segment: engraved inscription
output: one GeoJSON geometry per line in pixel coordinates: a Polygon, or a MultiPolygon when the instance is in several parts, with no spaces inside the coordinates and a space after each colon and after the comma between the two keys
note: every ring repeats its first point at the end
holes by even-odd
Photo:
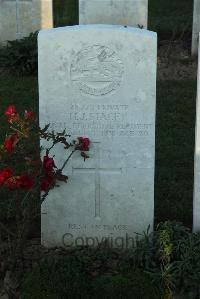
{"type": "Polygon", "coordinates": [[[70,223],[67,225],[67,229],[74,230],[85,230],[92,229],[96,230],[113,231],[124,231],[128,230],[129,226],[124,224],[116,224],[112,225],[104,224],[84,224],[70,223]]]}
{"type": "Polygon", "coordinates": [[[71,104],[67,110],[66,117],[66,121],[62,122],[52,121],[50,128],[53,130],[60,131],[67,128],[68,133],[74,136],[87,135],[91,138],[98,137],[140,137],[142,138],[151,137],[153,133],[153,123],[143,123],[143,121],[135,120],[132,116],[128,105],[117,105],[91,104],[87,105],[81,104],[71,104]]]}
{"type": "Polygon", "coordinates": [[[67,128],[68,131],[71,135],[76,136],[85,135],[95,137],[131,137],[150,137],[153,132],[152,130],[153,128],[153,124],[144,123],[122,122],[116,123],[118,124],[109,123],[103,124],[105,123],[93,121],[89,123],[83,123],[78,121],[74,121],[70,126],[67,122],[51,122],[50,127],[51,130],[60,131],[67,128]]]}
{"type": "Polygon", "coordinates": [[[108,94],[113,91],[117,89],[120,85],[124,71],[124,67],[122,62],[116,53],[111,49],[105,46],[99,45],[95,45],[85,48],[78,52],[72,62],[70,72],[71,80],[75,86],[77,86],[79,90],[86,94],[89,94],[95,96],[99,96],[108,94]]]}

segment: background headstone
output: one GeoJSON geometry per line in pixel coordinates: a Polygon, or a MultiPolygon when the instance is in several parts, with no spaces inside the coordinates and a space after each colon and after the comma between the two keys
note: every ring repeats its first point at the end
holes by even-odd
{"type": "Polygon", "coordinates": [[[138,25],[142,26],[147,29],[148,11],[148,0],[79,0],[79,24],[103,24],[124,25],[138,27],[138,25]]]}
{"type": "Polygon", "coordinates": [[[13,40],[27,36],[32,32],[44,28],[53,28],[52,0],[0,0],[0,43],[4,43],[8,40],[13,40]]]}
{"type": "MultiPolygon", "coordinates": [[[[154,163],[155,139],[156,76],[157,37],[155,33],[145,30],[129,27],[106,25],[85,25],[68,27],[49,30],[42,30],[39,35],[39,82],[40,122],[41,126],[51,123],[51,128],[57,131],[62,131],[65,127],[74,139],[79,136],[88,136],[91,140],[90,158],[84,161],[78,152],[73,156],[64,173],[70,176],[67,184],[63,183],[50,192],[42,207],[42,242],[46,247],[62,245],[64,234],[70,244],[73,237],[74,246],[78,237],[79,242],[87,242],[86,237],[92,237],[90,244],[95,240],[100,242],[104,238],[124,238],[124,243],[127,236],[134,236],[134,232],[143,233],[150,224],[153,229],[154,205],[154,163]]],[[[60,146],[55,149],[57,167],[61,167],[66,158],[65,150],[60,146]]]]}
{"type": "Polygon", "coordinates": [[[192,42],[192,54],[194,55],[198,53],[198,43],[200,28],[200,0],[194,0],[193,17],[193,25],[192,42]]]}
{"type": "MultiPolygon", "coordinates": [[[[197,76],[198,80],[197,87],[197,94],[196,115],[196,125],[195,144],[195,149],[194,170],[194,191],[193,212],[193,227],[194,231],[200,231],[200,64],[198,67],[198,72],[197,76]]],[[[199,47],[199,51],[198,55],[200,55],[200,49],[199,47]]]]}

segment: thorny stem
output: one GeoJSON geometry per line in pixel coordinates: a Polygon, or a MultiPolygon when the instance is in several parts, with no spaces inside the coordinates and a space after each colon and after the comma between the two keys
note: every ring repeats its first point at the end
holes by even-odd
{"type": "Polygon", "coordinates": [[[49,191],[48,192],[44,192],[46,193],[42,195],[40,202],[42,204],[45,199],[48,195],[49,191]]]}
{"type": "Polygon", "coordinates": [[[55,145],[57,143],[53,143],[51,147],[46,150],[47,154],[49,154],[51,150],[55,145]]]}
{"type": "Polygon", "coordinates": [[[60,169],[57,171],[61,173],[65,167],[69,160],[76,150],[75,148],[68,157],[67,160],[66,160],[61,168],[62,169],[60,169]]]}

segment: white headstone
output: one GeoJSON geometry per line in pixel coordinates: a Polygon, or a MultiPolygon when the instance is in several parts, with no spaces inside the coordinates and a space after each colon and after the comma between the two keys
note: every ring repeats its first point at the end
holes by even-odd
{"type": "MultiPolygon", "coordinates": [[[[114,239],[112,246],[116,247],[120,238],[134,237],[134,232],[143,233],[150,224],[153,228],[154,208],[154,163],[155,139],[156,74],[157,37],[154,32],[129,27],[106,25],[85,25],[68,27],[49,30],[42,30],[39,35],[39,82],[40,120],[41,126],[50,122],[55,131],[60,131],[65,128],[75,138],[81,136],[87,136],[91,141],[90,158],[84,162],[78,151],[71,159],[64,172],[69,178],[68,184],[64,183],[50,192],[42,207],[42,243],[49,247],[62,244],[64,235],[64,242],[74,245],[82,243],[86,245],[88,236],[95,239],[90,239],[90,246],[94,240],[96,244],[104,238],[114,239]]],[[[57,167],[61,167],[66,157],[65,151],[60,147],[55,150],[57,167]]]]}
{"type": "Polygon", "coordinates": [[[148,0],[79,0],[79,24],[103,24],[124,25],[138,27],[138,25],[143,26],[143,28],[147,28],[148,12],[148,0]]]}
{"type": "Polygon", "coordinates": [[[194,0],[193,15],[193,25],[192,42],[192,54],[195,55],[198,53],[198,44],[200,28],[200,0],[194,0]]]}
{"type": "MultiPolygon", "coordinates": [[[[198,80],[197,85],[197,90],[196,119],[196,124],[195,149],[194,170],[194,190],[193,211],[193,227],[194,231],[200,231],[200,64],[198,67],[198,72],[197,76],[198,80]]],[[[200,55],[200,49],[199,47],[199,51],[198,55],[200,55]]]]}
{"type": "Polygon", "coordinates": [[[52,0],[0,0],[0,43],[5,43],[9,40],[13,40],[27,36],[32,32],[34,32],[42,28],[53,28],[52,0]]]}

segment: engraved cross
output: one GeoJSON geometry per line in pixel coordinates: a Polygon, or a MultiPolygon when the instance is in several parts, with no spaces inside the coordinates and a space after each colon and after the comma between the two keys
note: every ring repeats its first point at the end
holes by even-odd
{"type": "Polygon", "coordinates": [[[95,218],[100,218],[101,214],[101,193],[100,182],[101,184],[100,175],[103,174],[103,173],[112,175],[117,174],[122,174],[122,168],[102,168],[100,164],[100,142],[94,142],[92,143],[96,145],[95,148],[94,154],[95,162],[95,166],[91,168],[72,168],[72,172],[75,174],[94,174],[95,184],[95,214],[94,212],[95,218]]]}

